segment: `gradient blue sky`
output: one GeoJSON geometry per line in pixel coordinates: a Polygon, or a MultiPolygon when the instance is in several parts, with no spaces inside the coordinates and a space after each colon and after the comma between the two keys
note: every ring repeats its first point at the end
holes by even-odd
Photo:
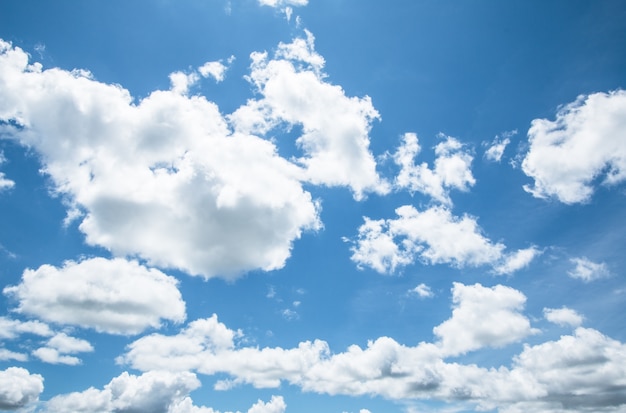
{"type": "Polygon", "coordinates": [[[626,236],[626,5],[620,1],[430,1],[300,0],[63,1],[3,0],[0,11],[0,410],[31,412],[304,413],[551,412],[626,412],[626,282],[624,277],[626,236]]]}

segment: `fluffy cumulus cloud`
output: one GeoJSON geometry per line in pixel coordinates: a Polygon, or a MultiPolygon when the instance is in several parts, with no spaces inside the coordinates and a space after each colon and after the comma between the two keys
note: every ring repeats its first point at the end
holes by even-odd
{"type": "Polygon", "coordinates": [[[273,59],[266,53],[253,53],[250,80],[262,97],[250,101],[233,113],[230,119],[236,130],[245,133],[265,134],[277,127],[287,128],[298,126],[302,128],[302,133],[295,142],[305,155],[295,161],[304,168],[304,179],[314,184],[332,186],[349,186],[358,200],[367,192],[387,193],[390,187],[377,173],[375,160],[369,149],[369,133],[372,121],[380,117],[369,97],[360,98],[347,96],[341,87],[326,82],[322,71],[326,61],[314,49],[314,37],[309,31],[306,39],[297,39],[289,44],[280,43],[273,59]]]}
{"type": "Polygon", "coordinates": [[[570,263],[574,264],[574,268],[568,271],[568,275],[573,278],[579,279],[585,282],[590,282],[598,279],[608,277],[610,273],[605,263],[596,263],[584,257],[570,259],[570,263]]]}
{"type": "Polygon", "coordinates": [[[522,163],[522,168],[525,174],[534,179],[534,184],[524,186],[525,190],[537,197],[544,198],[553,197],[564,203],[571,204],[589,201],[597,183],[609,186],[618,184],[626,180],[626,141],[624,133],[626,126],[626,91],[618,90],[610,93],[597,93],[586,96],[581,96],[575,101],[562,107],[558,112],[554,121],[546,119],[534,119],[528,133],[530,147],[522,163]]]}
{"type": "Polygon", "coordinates": [[[436,206],[420,211],[409,204],[396,209],[397,219],[373,220],[365,217],[365,223],[359,228],[357,237],[352,246],[352,260],[360,267],[369,267],[381,273],[392,273],[398,267],[410,264],[418,259],[425,264],[448,264],[456,267],[488,265],[493,267],[494,272],[498,274],[509,274],[528,265],[539,252],[535,247],[519,250],[513,253],[506,253],[504,244],[494,243],[483,235],[475,219],[467,215],[460,217],[453,216],[448,207],[436,206]]]}
{"type": "Polygon", "coordinates": [[[583,317],[574,310],[565,307],[558,309],[544,308],[543,312],[546,319],[551,322],[563,326],[570,326],[577,327],[581,325],[583,321],[583,317]]]}
{"type": "MultiPolygon", "coordinates": [[[[64,196],[72,211],[81,211],[79,226],[89,244],[103,246],[116,255],[140,256],[153,265],[181,269],[193,275],[233,277],[252,269],[270,270],[282,267],[290,254],[292,243],[305,230],[319,228],[319,207],[301,184],[306,174],[302,167],[279,156],[275,145],[268,140],[239,131],[233,132],[215,104],[200,96],[187,96],[186,92],[195,78],[181,73],[172,75],[172,90],[155,91],[137,103],[123,87],[97,82],[88,72],[77,70],[43,69],[39,63],[29,64],[28,54],[2,40],[0,48],[0,129],[4,136],[10,137],[40,153],[44,172],[50,176],[56,192],[64,196]]],[[[313,153],[327,154],[339,164],[345,159],[332,157],[351,144],[357,145],[352,158],[364,156],[373,163],[366,150],[368,121],[374,113],[368,100],[348,99],[338,88],[323,84],[312,72],[291,72],[294,77],[312,78],[313,85],[344,101],[344,112],[337,113],[338,107],[321,100],[305,104],[306,109],[316,106],[337,117],[330,119],[339,131],[330,124],[316,135],[312,130],[304,140],[313,153]],[[335,122],[347,115],[345,123],[335,122]]],[[[289,90],[290,83],[269,87],[270,81],[265,89],[280,93],[281,85],[289,90]]],[[[282,45],[284,50],[300,50],[297,46],[282,45]]],[[[353,174],[359,179],[361,171],[357,168],[353,174]]],[[[274,64],[266,61],[270,72],[274,64]]]]}
{"type": "Polygon", "coordinates": [[[448,205],[452,203],[449,194],[451,189],[466,191],[476,183],[471,171],[472,155],[457,139],[442,135],[438,137],[444,140],[434,147],[436,158],[432,168],[426,163],[415,164],[415,159],[421,151],[417,135],[413,133],[405,133],[401,144],[393,155],[394,162],[400,167],[400,171],[395,180],[396,187],[400,189],[407,189],[411,192],[420,192],[443,204],[448,205]]]}
{"type": "MultiPolygon", "coordinates": [[[[368,342],[365,348],[353,344],[341,353],[333,353],[324,341],[304,342],[293,348],[263,348],[242,346],[233,341],[241,332],[229,329],[214,317],[196,321],[178,334],[171,336],[155,334],[139,339],[130,345],[128,351],[119,361],[143,371],[160,370],[178,374],[189,369],[205,375],[226,374],[232,378],[219,380],[214,387],[225,391],[243,382],[260,388],[277,387],[286,382],[311,392],[330,394],[381,396],[393,400],[420,399],[434,399],[452,403],[462,401],[483,410],[498,409],[503,412],[532,411],[556,412],[579,411],[619,411],[626,403],[626,345],[603,335],[596,330],[577,328],[573,334],[535,345],[525,344],[521,352],[511,360],[510,365],[491,368],[448,361],[452,357],[464,352],[506,345],[537,332],[522,313],[526,297],[520,292],[509,287],[453,284],[453,312],[450,318],[433,330],[438,341],[432,343],[422,342],[413,347],[405,346],[388,337],[382,337],[368,342]]],[[[277,403],[276,411],[283,411],[282,403],[277,403]]]]}
{"type": "Polygon", "coordinates": [[[531,328],[530,321],[521,312],[527,299],[522,293],[512,288],[500,285],[491,288],[485,287],[479,284],[468,286],[455,282],[452,289],[453,311],[452,317],[440,325],[434,328],[433,332],[439,337],[443,353],[447,355],[457,355],[481,348],[488,347],[500,347],[520,340],[531,334],[537,334],[538,330],[531,328]]]}
{"type": "Polygon", "coordinates": [[[33,351],[33,355],[45,362],[53,364],[59,364],[76,365],[81,363],[81,360],[77,357],[70,355],[72,354],[84,352],[91,352],[95,349],[88,341],[69,336],[64,333],[58,333],[48,341],[44,347],[41,347],[33,351]]]}
{"type": "Polygon", "coordinates": [[[43,389],[43,377],[38,374],[31,374],[27,369],[15,367],[10,367],[5,370],[0,370],[0,410],[15,410],[24,407],[37,401],[43,389]]]}
{"type": "Polygon", "coordinates": [[[419,285],[408,291],[412,294],[417,294],[419,297],[424,298],[432,298],[434,295],[430,287],[423,283],[420,283],[419,285]]]}
{"type": "MultiPolygon", "coordinates": [[[[132,375],[126,372],[110,381],[103,389],[90,388],[85,391],[56,396],[46,403],[44,411],[52,413],[73,413],[79,411],[85,413],[114,413],[129,412],[174,413],[220,413],[209,407],[195,406],[189,396],[190,392],[200,387],[200,382],[194,373],[182,372],[151,371],[138,376],[132,375]]],[[[274,396],[266,403],[260,400],[249,409],[247,413],[281,413],[285,411],[286,405],[282,397],[274,396]]]]}
{"type": "Polygon", "coordinates": [[[0,317],[0,339],[7,340],[16,338],[23,334],[32,334],[45,337],[54,335],[52,331],[48,325],[37,320],[23,321],[12,319],[2,316],[4,317],[0,317]]]}
{"type": "Polygon", "coordinates": [[[160,327],[162,319],[181,323],[185,318],[185,304],[177,287],[177,280],[155,269],[149,269],[133,261],[129,261],[120,258],[109,260],[102,258],[93,258],[78,262],[69,261],[59,268],[48,265],[44,265],[35,270],[29,269],[25,270],[19,285],[5,287],[4,293],[18,302],[17,312],[38,317],[43,320],[60,324],[70,324],[116,334],[136,334],[150,327],[160,327]]]}

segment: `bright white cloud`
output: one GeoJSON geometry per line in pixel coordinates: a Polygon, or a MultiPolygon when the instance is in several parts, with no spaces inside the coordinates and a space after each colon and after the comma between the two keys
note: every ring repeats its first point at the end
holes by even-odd
{"type": "Polygon", "coordinates": [[[186,372],[175,373],[161,372],[147,372],[140,376],[131,375],[125,372],[109,382],[101,391],[91,387],[86,391],[67,394],[53,397],[46,405],[47,411],[58,413],[72,413],[78,411],[88,413],[141,412],[168,413],[173,407],[192,391],[200,387],[200,382],[194,374],[186,372]]]}
{"type": "Polygon", "coordinates": [[[229,329],[214,317],[198,321],[204,328],[193,325],[173,336],[154,334],[139,339],[129,346],[129,351],[118,360],[140,370],[196,371],[206,375],[226,374],[232,377],[218,381],[214,387],[219,390],[227,390],[239,384],[248,383],[258,388],[277,387],[283,382],[300,387],[305,391],[328,394],[381,396],[392,400],[433,399],[449,402],[464,400],[480,409],[507,411],[541,411],[548,399],[553,401],[544,411],[553,413],[582,408],[618,407],[626,397],[626,345],[610,339],[591,329],[577,329],[574,336],[566,336],[534,346],[525,345],[523,351],[512,360],[511,367],[486,368],[445,361],[449,357],[485,347],[501,346],[520,340],[536,331],[521,312],[526,299],[522,292],[500,285],[489,288],[477,284],[468,286],[456,283],[453,288],[453,316],[433,330],[440,341],[433,343],[422,342],[413,347],[403,346],[387,336],[368,342],[365,348],[352,344],[345,352],[333,354],[324,341],[304,342],[293,348],[265,348],[238,346],[232,339],[241,333],[229,329]]]}
{"type": "MultiPolygon", "coordinates": [[[[119,86],[96,82],[86,71],[43,70],[40,64],[28,64],[28,54],[6,42],[0,44],[0,120],[7,122],[1,126],[4,136],[12,137],[40,154],[44,164],[42,170],[52,178],[55,191],[63,195],[70,208],[84,211],[79,227],[89,244],[103,246],[118,256],[130,255],[145,258],[151,265],[181,269],[193,275],[233,277],[252,269],[272,270],[284,266],[293,242],[305,230],[320,228],[319,206],[302,187],[303,169],[280,157],[274,143],[246,133],[232,133],[216,105],[202,97],[185,95],[192,80],[186,73],[172,75],[172,90],[153,92],[139,102],[134,102],[128,91],[119,86]]],[[[356,110],[346,124],[336,123],[340,131],[356,122],[362,127],[358,133],[348,135],[359,142],[359,154],[368,157],[366,129],[370,126],[359,110],[372,111],[369,100],[352,100],[345,97],[338,88],[323,84],[310,72],[293,73],[294,77],[313,75],[312,84],[344,99],[345,111],[356,110]]],[[[346,114],[325,103],[308,102],[337,115],[333,122],[346,114]]],[[[335,131],[327,139],[342,138],[345,134],[335,131]]],[[[337,148],[333,153],[354,153],[337,148]]],[[[362,171],[356,168],[353,176],[360,177],[362,171]]],[[[323,133],[334,131],[331,123],[323,133]]],[[[372,174],[375,165],[370,156],[372,174]]]]}
{"type": "MultiPolygon", "coordinates": [[[[5,174],[2,172],[0,172],[0,192],[11,188],[15,186],[15,182],[5,177],[5,174]]],[[[4,156],[3,152],[0,151],[0,165],[6,161],[6,159],[4,156]]]]}
{"type": "Polygon", "coordinates": [[[260,5],[269,6],[273,7],[278,8],[286,6],[305,6],[308,4],[308,0],[258,0],[260,5]]]}
{"type": "MultiPolygon", "coordinates": [[[[148,412],[155,413],[221,413],[209,407],[199,406],[194,405],[192,399],[188,396],[190,392],[200,387],[200,383],[195,374],[187,372],[180,372],[174,373],[162,371],[152,371],[136,376],[125,372],[112,380],[101,390],[92,387],[84,391],[56,396],[45,404],[45,411],[52,413],[73,413],[77,412],[92,413],[148,412]]],[[[286,405],[282,397],[278,396],[272,396],[271,400],[267,402],[260,400],[249,409],[247,413],[284,413],[286,405]]]]}
{"type": "Polygon", "coordinates": [[[433,329],[434,334],[440,339],[440,345],[444,355],[457,355],[462,354],[485,347],[501,347],[507,344],[518,341],[539,331],[532,328],[528,319],[521,313],[527,298],[520,292],[512,288],[500,285],[490,288],[477,284],[468,286],[458,283],[454,283],[452,290],[453,310],[452,317],[433,329]]]}
{"type": "Polygon", "coordinates": [[[23,334],[32,334],[45,337],[54,335],[52,331],[47,324],[40,322],[42,321],[35,320],[23,322],[23,321],[11,319],[3,316],[4,317],[0,317],[0,339],[14,339],[23,334]]]}
{"type": "Polygon", "coordinates": [[[423,283],[421,283],[413,289],[409,290],[410,293],[413,293],[418,295],[419,297],[424,298],[430,298],[434,296],[434,294],[432,291],[430,287],[423,283]]]}
{"type": "Polygon", "coordinates": [[[510,143],[511,141],[509,137],[516,134],[518,131],[514,131],[503,134],[503,137],[496,136],[489,146],[489,148],[485,151],[484,156],[487,160],[494,162],[500,162],[506,148],[510,143]]]}
{"type": "Polygon", "coordinates": [[[306,39],[299,38],[288,44],[280,43],[274,58],[270,60],[267,53],[252,53],[250,81],[262,96],[259,100],[251,100],[228,117],[235,129],[243,133],[255,133],[264,134],[279,126],[288,128],[298,124],[304,133],[296,139],[296,144],[305,154],[295,161],[304,167],[304,179],[316,185],[347,186],[351,188],[356,199],[360,199],[368,192],[387,193],[390,187],[377,173],[375,160],[369,149],[371,123],[380,117],[369,97],[359,98],[346,96],[342,88],[324,81],[323,69],[325,61],[314,49],[314,37],[308,30],[306,39]]]}
{"type": "Polygon", "coordinates": [[[7,361],[12,360],[24,362],[28,360],[28,356],[26,354],[22,353],[15,352],[4,348],[0,348],[0,361],[7,361]]]}
{"type": "Polygon", "coordinates": [[[412,192],[419,192],[431,197],[437,202],[447,205],[452,204],[449,194],[451,189],[466,191],[476,183],[471,171],[472,156],[457,139],[440,135],[440,139],[446,139],[435,146],[436,158],[432,170],[427,163],[416,164],[415,159],[421,150],[416,133],[407,133],[403,135],[402,143],[393,156],[393,160],[401,169],[395,180],[395,185],[400,189],[407,189],[412,192]]]}
{"type": "Polygon", "coordinates": [[[551,322],[562,326],[566,326],[579,327],[583,321],[583,317],[574,310],[565,307],[558,309],[544,308],[543,312],[545,319],[551,322]]]}
{"type": "Polygon", "coordinates": [[[43,390],[43,377],[38,374],[32,374],[27,370],[23,368],[14,367],[10,367],[0,372],[0,410],[15,410],[24,407],[37,401],[39,396],[43,390]]]}
{"type": "Polygon", "coordinates": [[[365,222],[358,230],[358,236],[352,248],[353,254],[351,258],[360,267],[370,267],[381,273],[391,273],[398,267],[410,264],[417,259],[426,264],[448,264],[456,267],[490,265],[497,274],[509,274],[527,265],[539,253],[534,247],[509,254],[505,253],[505,246],[499,242],[495,244],[483,236],[475,219],[467,215],[460,217],[453,216],[449,209],[439,206],[432,207],[420,212],[410,204],[396,209],[397,219],[379,220],[375,221],[365,217],[365,222]]]}
{"type": "Polygon", "coordinates": [[[150,327],[159,327],[162,319],[181,323],[185,318],[185,304],[177,287],[177,280],[155,269],[149,269],[131,260],[94,258],[78,262],[68,261],[60,268],[48,265],[44,265],[35,270],[28,269],[24,271],[20,285],[4,287],[4,293],[18,301],[17,312],[36,316],[46,321],[62,324],[71,324],[115,334],[136,334],[150,327]]]}
{"type": "Polygon", "coordinates": [[[590,282],[598,279],[608,277],[610,273],[605,263],[596,263],[584,257],[573,258],[569,261],[576,266],[573,270],[568,271],[568,275],[574,278],[582,280],[584,282],[590,282]]]}
{"type": "Polygon", "coordinates": [[[44,347],[41,347],[33,351],[33,355],[46,363],[57,364],[77,365],[81,363],[81,360],[77,357],[69,355],[84,352],[91,352],[95,349],[88,341],[69,336],[64,333],[58,333],[48,341],[44,347]]]}
{"type": "Polygon", "coordinates": [[[525,174],[534,179],[534,185],[527,185],[523,188],[536,197],[543,198],[554,197],[566,204],[585,202],[590,200],[596,184],[615,185],[626,180],[626,140],[623,135],[626,124],[626,91],[619,90],[609,93],[597,93],[586,96],[581,96],[575,101],[562,107],[558,112],[554,121],[543,119],[534,119],[528,133],[530,148],[522,163],[522,168],[525,174]]]}
{"type": "MultiPolygon", "coordinates": [[[[225,74],[228,68],[222,61],[213,61],[211,62],[207,62],[198,68],[198,72],[205,78],[211,77],[215,79],[218,83],[223,81],[225,78],[225,74]]],[[[228,64],[230,64],[234,61],[235,57],[231,56],[227,61],[228,64]]]]}

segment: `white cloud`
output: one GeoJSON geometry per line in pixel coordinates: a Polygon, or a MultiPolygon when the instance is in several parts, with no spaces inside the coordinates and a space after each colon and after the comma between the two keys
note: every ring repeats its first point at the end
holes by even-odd
{"type": "Polygon", "coordinates": [[[574,310],[565,307],[558,309],[544,308],[543,311],[545,319],[551,322],[559,325],[564,326],[568,325],[573,327],[577,327],[581,325],[583,321],[583,317],[574,310]]]}
{"type": "MultiPolygon", "coordinates": [[[[2,172],[0,172],[0,192],[11,188],[15,186],[15,182],[5,177],[5,174],[2,172]]],[[[0,165],[6,161],[6,159],[3,152],[0,151],[0,165]]]]}
{"type": "Polygon", "coordinates": [[[522,163],[522,168],[526,175],[534,179],[534,185],[527,185],[523,188],[536,197],[543,198],[554,197],[564,203],[570,204],[590,201],[597,181],[609,186],[623,182],[626,178],[626,141],[623,137],[623,132],[626,127],[626,91],[618,90],[610,93],[597,93],[586,96],[581,96],[575,101],[560,108],[554,121],[543,119],[534,119],[528,133],[530,148],[522,163]]]}
{"type": "Polygon", "coordinates": [[[32,334],[45,337],[54,335],[52,331],[47,324],[37,320],[33,320],[24,322],[19,320],[12,319],[2,316],[0,319],[0,338],[5,340],[18,338],[17,337],[22,334],[32,334]]]}
{"type": "MultiPolygon", "coordinates": [[[[198,72],[205,78],[211,77],[215,79],[219,83],[225,79],[225,74],[228,68],[221,60],[217,61],[207,62],[198,68],[198,72]]],[[[230,64],[234,61],[235,57],[231,56],[227,61],[228,64],[230,64]]]]}
{"type": "Polygon", "coordinates": [[[4,348],[0,348],[0,361],[5,361],[14,360],[24,362],[28,360],[28,356],[26,354],[22,353],[18,353],[4,348]]]}
{"type": "Polygon", "coordinates": [[[300,387],[304,391],[334,395],[379,396],[393,400],[426,399],[454,403],[461,400],[479,410],[522,411],[545,411],[550,413],[618,408],[626,398],[626,346],[591,329],[577,329],[574,335],[532,346],[526,344],[523,351],[507,366],[487,368],[445,360],[465,352],[512,343],[536,332],[522,312],[526,298],[521,292],[502,285],[489,288],[478,285],[455,284],[453,288],[454,310],[451,318],[434,329],[440,340],[435,343],[422,342],[413,347],[405,346],[386,336],[368,342],[365,348],[354,344],[341,353],[331,353],[327,343],[320,340],[303,342],[294,348],[243,347],[234,343],[233,337],[239,334],[218,322],[216,317],[195,321],[212,327],[201,329],[192,326],[173,336],[154,334],[139,339],[129,346],[129,350],[119,361],[140,370],[193,370],[206,375],[227,374],[230,378],[218,380],[214,388],[226,391],[236,385],[247,383],[259,388],[278,387],[284,382],[300,387]],[[221,345],[215,345],[217,337],[223,337],[221,345]]]}
{"type": "MultiPolygon", "coordinates": [[[[180,372],[174,373],[162,371],[151,371],[138,376],[132,375],[126,372],[113,379],[101,390],[92,387],[84,391],[56,396],[45,404],[45,411],[52,413],[73,413],[78,412],[93,413],[149,412],[154,413],[220,413],[210,407],[196,406],[188,395],[192,391],[200,387],[200,383],[195,374],[188,372],[180,372]]],[[[268,403],[259,400],[249,409],[247,413],[284,413],[286,405],[282,397],[273,395],[268,403]]]]}
{"type": "Polygon", "coordinates": [[[432,169],[425,163],[415,165],[415,159],[421,150],[417,135],[413,133],[406,133],[403,137],[402,143],[393,156],[394,161],[401,169],[395,180],[396,187],[414,192],[420,192],[431,197],[438,202],[447,205],[453,204],[448,194],[451,189],[466,191],[476,183],[471,171],[472,156],[457,139],[440,135],[440,139],[446,139],[435,146],[436,158],[432,169]]]}
{"type": "MultiPolygon", "coordinates": [[[[157,266],[180,269],[194,275],[232,277],[253,269],[273,270],[284,266],[294,240],[301,236],[302,231],[320,228],[319,206],[302,187],[303,169],[280,157],[273,142],[248,134],[232,133],[216,105],[200,96],[185,96],[191,80],[186,74],[173,74],[173,90],[153,92],[139,102],[134,102],[128,91],[118,86],[98,82],[83,71],[45,70],[38,64],[29,65],[27,54],[5,42],[0,43],[0,119],[9,122],[2,126],[3,133],[38,152],[44,164],[42,170],[51,177],[56,192],[64,196],[69,209],[78,208],[85,212],[79,225],[89,244],[103,246],[118,256],[138,256],[157,266]]],[[[366,143],[368,137],[359,135],[360,142],[366,143]]],[[[356,101],[344,97],[347,106],[356,101]]],[[[327,86],[335,94],[339,93],[335,87],[327,86]]]]}
{"type": "Polygon", "coordinates": [[[499,275],[506,274],[510,274],[528,266],[532,261],[532,260],[543,252],[533,246],[528,248],[519,250],[513,253],[504,256],[501,264],[494,267],[494,272],[499,275]]]}
{"type": "Polygon", "coordinates": [[[46,403],[46,411],[60,413],[71,413],[79,411],[85,413],[142,412],[166,413],[192,391],[200,387],[200,382],[194,374],[187,372],[174,373],[162,372],[147,372],[140,376],[131,375],[125,372],[109,382],[101,391],[91,387],[85,391],[56,396],[46,403]]]}
{"type": "Polygon", "coordinates": [[[324,59],[314,49],[314,37],[308,30],[306,39],[298,38],[288,44],[280,43],[273,59],[269,59],[267,53],[253,53],[250,80],[262,96],[259,100],[251,100],[228,117],[235,129],[243,133],[257,133],[264,134],[277,127],[289,128],[295,125],[301,126],[303,132],[295,142],[305,155],[294,160],[304,168],[303,179],[317,185],[338,186],[347,186],[351,188],[356,199],[360,199],[368,192],[387,193],[390,187],[377,173],[375,160],[369,149],[371,123],[380,117],[369,97],[359,98],[346,96],[341,87],[325,82],[323,73],[324,59]]]}
{"type": "Polygon", "coordinates": [[[517,131],[511,131],[513,132],[504,133],[502,137],[496,136],[492,142],[487,150],[485,151],[484,156],[487,160],[494,162],[500,162],[506,148],[511,142],[510,137],[518,133],[517,131]]]}
{"type": "Polygon", "coordinates": [[[419,295],[419,297],[424,298],[430,298],[434,296],[434,294],[431,289],[430,287],[423,283],[421,283],[413,289],[409,290],[410,293],[413,293],[419,295]]]}
{"type": "Polygon", "coordinates": [[[605,263],[596,263],[589,260],[585,257],[578,258],[569,259],[571,263],[575,264],[575,268],[569,271],[568,270],[568,275],[574,278],[582,280],[584,282],[590,282],[602,278],[608,277],[610,273],[605,263]]]}
{"type": "Polygon", "coordinates": [[[477,284],[468,286],[455,282],[452,289],[453,309],[452,317],[433,329],[434,334],[440,338],[440,345],[444,355],[457,355],[462,354],[485,347],[499,347],[518,341],[532,334],[536,334],[538,330],[531,328],[528,318],[521,314],[527,298],[520,292],[512,288],[500,285],[490,288],[477,284]]]}
{"type": "Polygon", "coordinates": [[[272,396],[270,401],[266,403],[259,399],[248,411],[248,413],[284,413],[286,409],[286,404],[281,396],[272,396]]]}
{"type": "Polygon", "coordinates": [[[177,280],[155,269],[149,269],[133,261],[118,259],[91,258],[80,262],[67,261],[61,269],[46,264],[35,270],[28,269],[24,271],[20,285],[4,287],[5,294],[18,300],[17,312],[36,316],[46,321],[62,324],[71,324],[115,334],[136,334],[150,327],[159,327],[162,319],[181,323],[185,318],[185,304],[177,288],[177,280]]]}
{"type": "Polygon", "coordinates": [[[33,355],[46,363],[57,364],[77,365],[81,363],[80,359],[74,356],[68,355],[83,352],[91,352],[95,349],[88,341],[69,336],[64,333],[58,333],[49,340],[44,347],[41,347],[33,351],[33,355]]]}
{"type": "Polygon", "coordinates": [[[258,0],[260,5],[269,6],[273,7],[278,8],[291,5],[292,6],[305,6],[308,4],[308,0],[258,0]]]}
{"type": "Polygon", "coordinates": [[[24,407],[37,401],[39,396],[43,390],[43,377],[38,374],[32,374],[27,370],[23,368],[14,367],[10,367],[5,370],[0,370],[0,410],[15,410],[24,407]]]}
{"type": "Polygon", "coordinates": [[[365,222],[359,229],[357,238],[352,248],[353,254],[351,258],[360,267],[368,266],[381,273],[392,273],[397,267],[407,265],[418,259],[427,264],[448,264],[456,267],[490,265],[497,274],[509,274],[527,265],[539,253],[534,247],[509,254],[505,254],[505,246],[500,243],[493,244],[490,240],[484,237],[475,219],[467,215],[460,217],[453,216],[448,208],[437,206],[429,208],[421,212],[411,205],[406,205],[396,209],[397,219],[379,220],[375,221],[365,217],[365,222]]]}
{"type": "Polygon", "coordinates": [[[15,183],[15,182],[9,179],[5,178],[5,174],[1,172],[0,173],[0,192],[7,189],[14,187],[15,183]]]}

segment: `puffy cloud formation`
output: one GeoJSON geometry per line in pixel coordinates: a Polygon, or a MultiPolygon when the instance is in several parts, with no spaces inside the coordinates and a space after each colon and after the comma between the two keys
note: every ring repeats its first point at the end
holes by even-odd
{"type": "Polygon", "coordinates": [[[626,181],[626,140],[623,133],[626,128],[626,91],[618,90],[610,93],[597,93],[586,96],[581,96],[575,101],[562,107],[558,112],[554,121],[543,119],[534,119],[528,132],[530,147],[522,163],[522,168],[525,174],[534,179],[534,185],[527,185],[523,188],[536,197],[543,198],[554,197],[564,203],[571,204],[589,201],[593,193],[596,184],[613,185],[626,181]]]}
{"type": "Polygon", "coordinates": [[[159,327],[162,319],[180,322],[185,320],[185,304],[177,287],[177,280],[155,269],[149,269],[133,261],[129,261],[120,258],[109,260],[102,258],[93,258],[79,262],[67,261],[61,269],[48,265],[44,265],[35,270],[28,269],[24,271],[20,285],[4,287],[4,293],[18,301],[17,312],[36,316],[48,322],[76,325],[114,334],[136,334],[150,327],[159,327]]]}
{"type": "Polygon", "coordinates": [[[437,206],[420,211],[409,204],[396,209],[397,219],[375,220],[365,217],[365,223],[359,228],[357,238],[352,247],[353,254],[351,258],[360,267],[369,267],[381,273],[392,273],[399,267],[411,264],[417,259],[426,264],[448,264],[456,267],[490,265],[496,274],[510,274],[528,265],[539,252],[534,246],[509,254],[505,253],[505,246],[499,242],[495,244],[483,236],[475,219],[467,215],[460,217],[453,216],[448,208],[437,206]]]}
{"type": "Polygon", "coordinates": [[[564,307],[563,308],[557,309],[544,308],[543,312],[546,319],[551,322],[563,326],[570,326],[577,327],[581,325],[583,321],[583,317],[574,310],[564,307]]]}
{"type": "MultiPolygon", "coordinates": [[[[121,86],[98,82],[87,72],[79,70],[42,69],[39,63],[30,64],[26,53],[6,42],[0,41],[0,132],[39,152],[43,165],[42,170],[51,177],[55,191],[63,195],[73,211],[82,211],[79,227],[89,244],[103,246],[116,255],[141,256],[152,265],[179,269],[206,277],[234,277],[248,270],[281,268],[289,256],[293,240],[301,236],[302,230],[319,228],[319,206],[300,184],[309,174],[299,166],[279,156],[275,145],[268,140],[242,132],[232,132],[216,105],[203,97],[185,95],[198,74],[172,74],[172,90],[153,92],[137,103],[121,86]]],[[[329,167],[333,174],[338,168],[343,170],[342,184],[361,177],[358,165],[343,166],[344,154],[359,163],[365,155],[370,177],[375,176],[374,162],[367,150],[369,120],[374,111],[369,101],[346,98],[338,88],[323,83],[312,71],[293,72],[290,76],[312,80],[308,85],[326,92],[326,98],[343,100],[344,111],[326,101],[323,93],[299,109],[319,108],[312,116],[329,117],[322,131],[309,131],[304,139],[307,151],[328,156],[326,161],[339,163],[315,166],[317,157],[312,156],[310,170],[329,167]],[[356,178],[346,177],[352,167],[356,178]]],[[[275,85],[271,75],[264,88],[268,95],[288,93],[289,82],[275,85]]],[[[290,65],[285,59],[276,63],[256,61],[255,71],[271,72],[275,66],[290,65]]],[[[296,39],[292,45],[281,45],[283,53],[295,58],[303,39],[296,39]]],[[[360,190],[372,182],[360,182],[360,190]]]]}
{"type": "Polygon", "coordinates": [[[81,363],[80,359],[69,354],[85,352],[91,352],[95,349],[88,341],[69,336],[64,333],[58,333],[48,341],[44,347],[41,347],[33,351],[33,355],[45,362],[53,364],[59,364],[76,365],[81,363]]]}
{"type": "Polygon", "coordinates": [[[2,316],[4,317],[0,317],[0,339],[14,339],[23,334],[32,334],[45,337],[54,335],[52,331],[47,324],[37,320],[27,321],[26,322],[12,319],[2,316]]]}
{"type": "Polygon", "coordinates": [[[440,338],[440,345],[444,355],[459,355],[467,352],[486,347],[499,347],[518,341],[531,334],[537,334],[538,330],[531,328],[529,320],[519,312],[524,308],[526,298],[522,293],[512,288],[500,285],[490,288],[484,287],[479,284],[468,286],[458,283],[454,283],[452,290],[453,310],[452,317],[440,325],[434,328],[433,332],[440,338]]]}
{"type": "Polygon", "coordinates": [[[297,39],[289,44],[280,43],[273,59],[269,58],[267,53],[253,53],[250,80],[262,97],[256,100],[251,100],[232,114],[229,118],[236,130],[245,133],[264,134],[277,127],[289,128],[298,124],[302,129],[302,135],[297,138],[296,144],[305,154],[295,161],[304,168],[304,179],[314,184],[332,186],[349,186],[358,200],[367,192],[387,193],[390,187],[377,173],[375,160],[369,149],[369,133],[372,121],[380,117],[369,97],[359,98],[346,96],[342,88],[324,81],[323,69],[325,61],[314,49],[314,36],[307,31],[307,39],[297,39]]]}
{"type": "Polygon", "coordinates": [[[568,275],[574,278],[582,280],[584,282],[590,282],[598,279],[608,277],[610,273],[605,263],[596,263],[584,257],[573,258],[569,261],[576,266],[572,270],[568,271],[568,275]]]}
{"type": "Polygon", "coordinates": [[[0,410],[15,410],[26,406],[37,401],[39,396],[43,390],[43,377],[38,374],[32,374],[27,370],[23,368],[14,367],[10,367],[5,370],[0,370],[0,410]]]}
{"type": "Polygon", "coordinates": [[[247,347],[236,344],[233,339],[242,333],[228,329],[214,317],[193,322],[179,334],[171,336],[154,334],[135,340],[120,361],[140,370],[160,370],[176,372],[191,370],[207,375],[228,374],[233,378],[217,381],[215,389],[226,390],[238,384],[247,383],[257,387],[279,387],[283,381],[309,391],[328,394],[381,396],[393,400],[420,399],[435,399],[447,402],[464,401],[484,410],[497,409],[504,412],[541,411],[553,413],[569,411],[617,411],[626,401],[626,345],[603,335],[596,330],[577,328],[573,334],[535,345],[524,345],[523,350],[513,358],[510,367],[485,368],[472,364],[467,365],[445,360],[463,352],[506,345],[537,332],[521,312],[526,299],[522,293],[511,288],[499,285],[490,288],[479,285],[464,285],[456,283],[452,290],[454,307],[452,317],[433,329],[439,341],[432,343],[423,342],[413,347],[405,346],[386,336],[369,342],[365,348],[355,345],[340,353],[332,353],[324,341],[304,342],[291,349],[247,347]]]}
{"type": "Polygon", "coordinates": [[[413,289],[412,289],[408,292],[415,294],[422,298],[430,298],[434,296],[434,294],[431,289],[430,287],[423,283],[421,283],[413,289]]]}
{"type": "Polygon", "coordinates": [[[401,145],[393,155],[393,160],[401,168],[394,184],[401,189],[407,189],[412,192],[419,192],[431,197],[437,202],[447,205],[453,204],[448,194],[451,189],[466,191],[476,183],[471,171],[472,156],[457,139],[440,135],[439,137],[445,140],[435,146],[436,158],[432,169],[425,163],[415,165],[415,159],[421,150],[417,135],[413,133],[405,133],[401,145]]]}
{"type": "MultiPolygon", "coordinates": [[[[195,406],[188,394],[201,386],[195,374],[188,372],[180,372],[174,373],[163,371],[152,371],[136,376],[125,372],[112,380],[101,390],[92,387],[82,392],[77,392],[64,395],[56,396],[46,403],[45,408],[47,412],[56,413],[73,413],[79,411],[85,413],[106,413],[137,412],[166,413],[220,413],[212,408],[195,406]]],[[[274,396],[266,403],[260,400],[249,409],[247,413],[281,413],[285,411],[286,405],[282,397],[274,396]]]]}

